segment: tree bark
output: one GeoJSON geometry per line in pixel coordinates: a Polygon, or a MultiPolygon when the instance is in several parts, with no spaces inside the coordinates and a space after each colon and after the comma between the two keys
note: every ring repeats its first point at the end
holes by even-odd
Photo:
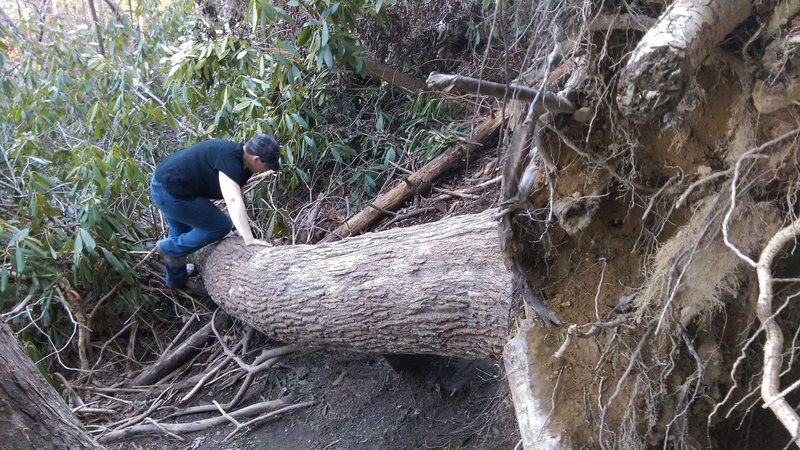
{"type": "Polygon", "coordinates": [[[434,223],[364,235],[330,244],[273,247],[259,250],[242,246],[240,238],[225,240],[209,251],[203,261],[205,286],[211,296],[228,314],[249,324],[269,337],[283,342],[383,354],[433,354],[471,359],[499,359],[508,336],[507,328],[512,289],[511,277],[502,260],[496,226],[489,211],[480,214],[447,218],[434,223]]]}
{"type": "Polygon", "coordinates": [[[0,447],[18,450],[35,449],[98,449],[102,448],[94,439],[90,437],[52,386],[45,381],[29,358],[18,345],[17,340],[4,321],[0,326],[0,417],[3,417],[3,425],[0,429],[0,447]]]}
{"type": "Polygon", "coordinates": [[[413,174],[404,179],[388,192],[379,196],[370,206],[348,219],[341,225],[322,239],[319,243],[329,243],[361,232],[382,217],[385,211],[395,209],[415,193],[423,193],[429,189],[432,181],[440,177],[451,170],[466,157],[477,152],[484,145],[494,138],[504,119],[504,114],[496,114],[476,127],[468,143],[457,143],[413,174]]]}
{"type": "Polygon", "coordinates": [[[365,69],[367,75],[384,81],[395,87],[412,94],[417,94],[427,89],[424,82],[398,69],[368,58],[363,58],[365,69]]]}
{"type": "Polygon", "coordinates": [[[688,83],[715,45],[752,13],[751,0],[677,0],[670,5],[653,28],[648,31],[637,46],[621,75],[617,100],[619,108],[628,119],[638,123],[649,122],[674,109],[683,96],[688,83]]]}

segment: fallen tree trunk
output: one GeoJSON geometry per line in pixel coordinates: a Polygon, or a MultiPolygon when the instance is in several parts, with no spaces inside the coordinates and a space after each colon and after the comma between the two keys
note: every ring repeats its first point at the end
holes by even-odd
{"type": "Polygon", "coordinates": [[[670,5],[653,28],[648,31],[637,46],[621,75],[617,99],[620,110],[629,119],[638,123],[651,121],[674,109],[683,96],[689,81],[717,43],[752,13],[752,2],[748,0],[677,0],[670,5]]]}
{"type": "Polygon", "coordinates": [[[476,153],[484,145],[494,138],[504,119],[504,114],[496,114],[477,126],[468,143],[457,143],[416,172],[405,178],[387,193],[381,195],[366,208],[350,218],[322,239],[319,243],[327,243],[360,233],[383,216],[384,211],[395,209],[415,193],[422,193],[428,190],[433,180],[437,179],[451,170],[468,155],[476,153]]]}
{"type": "Polygon", "coordinates": [[[511,277],[502,260],[496,224],[488,211],[480,214],[447,218],[434,223],[364,235],[331,244],[285,246],[259,249],[241,246],[241,239],[227,239],[209,251],[203,261],[205,286],[211,296],[228,314],[249,324],[269,337],[283,342],[383,354],[433,354],[471,359],[499,358],[508,337],[507,327],[512,286],[511,277]]]}

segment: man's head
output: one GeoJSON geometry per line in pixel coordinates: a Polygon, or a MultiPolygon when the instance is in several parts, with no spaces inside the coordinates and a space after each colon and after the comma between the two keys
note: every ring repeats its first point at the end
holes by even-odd
{"type": "Polygon", "coordinates": [[[280,171],[281,167],[280,154],[280,148],[278,142],[271,136],[262,133],[258,133],[245,143],[244,148],[246,153],[253,156],[254,167],[248,167],[255,172],[262,172],[267,170],[280,171]],[[263,167],[260,171],[258,166],[263,167]]]}

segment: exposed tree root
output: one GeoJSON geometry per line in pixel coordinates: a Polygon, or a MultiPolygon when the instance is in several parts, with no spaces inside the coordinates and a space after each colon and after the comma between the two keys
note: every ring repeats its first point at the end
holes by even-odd
{"type": "Polygon", "coordinates": [[[756,268],[759,282],[759,295],[756,308],[757,315],[766,332],[766,341],[764,345],[764,366],[762,378],[761,395],[766,403],[763,407],[769,407],[786,428],[797,445],[800,446],[800,418],[794,408],[790,406],[783,395],[779,395],[784,349],[784,338],[780,327],[774,318],[772,305],[774,289],[772,275],[773,263],[779,252],[785,245],[800,235],[800,219],[796,219],[793,223],[777,232],[771,239],[760,255],[756,268]]]}

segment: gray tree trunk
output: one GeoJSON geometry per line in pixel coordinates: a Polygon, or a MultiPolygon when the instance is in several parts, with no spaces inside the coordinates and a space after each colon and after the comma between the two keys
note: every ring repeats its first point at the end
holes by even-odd
{"type": "Polygon", "coordinates": [[[0,413],[3,423],[0,427],[0,447],[18,450],[37,449],[103,449],[96,441],[90,437],[52,386],[45,381],[30,359],[19,346],[16,338],[5,323],[0,322],[0,413]]]}
{"type": "Polygon", "coordinates": [[[507,328],[512,291],[512,279],[502,260],[496,222],[486,212],[440,220],[435,223],[374,233],[316,246],[300,245],[263,248],[244,247],[239,239],[227,239],[208,252],[203,264],[205,285],[210,295],[228,314],[245,322],[272,338],[285,342],[373,353],[435,354],[473,359],[499,358],[508,337],[507,328]]]}

